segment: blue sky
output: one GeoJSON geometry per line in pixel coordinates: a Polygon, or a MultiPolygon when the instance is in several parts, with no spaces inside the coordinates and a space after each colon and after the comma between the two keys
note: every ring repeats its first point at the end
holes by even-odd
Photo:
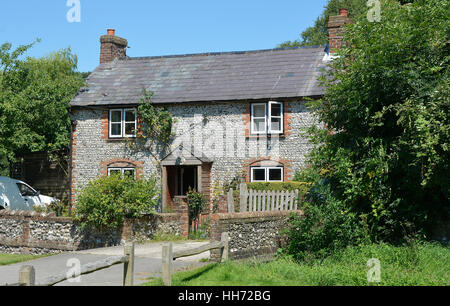
{"type": "Polygon", "coordinates": [[[15,47],[21,44],[27,44],[39,37],[42,41],[26,54],[30,56],[40,57],[57,50],[68,47],[78,56],[78,71],[91,71],[99,64],[99,37],[105,34],[108,28],[116,28],[116,35],[126,38],[130,47],[127,52],[129,56],[150,56],[195,53],[253,50],[273,48],[281,42],[297,39],[302,31],[313,23],[322,12],[327,0],[230,0],[224,1],[208,0],[131,0],[127,1],[107,0],[80,0],[81,8],[81,22],[68,23],[66,15],[71,8],[67,6],[67,0],[16,0],[3,2],[0,14],[0,43],[9,42],[15,47]]]}

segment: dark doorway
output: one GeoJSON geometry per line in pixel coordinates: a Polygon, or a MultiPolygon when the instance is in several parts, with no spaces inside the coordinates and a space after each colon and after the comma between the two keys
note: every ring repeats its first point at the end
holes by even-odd
{"type": "Polygon", "coordinates": [[[198,167],[194,166],[180,166],[182,167],[177,167],[177,195],[180,196],[186,196],[190,189],[192,189],[196,191],[198,191],[198,167]]]}

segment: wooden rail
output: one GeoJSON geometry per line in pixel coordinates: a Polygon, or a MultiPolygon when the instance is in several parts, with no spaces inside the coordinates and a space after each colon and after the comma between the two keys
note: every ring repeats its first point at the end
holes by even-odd
{"type": "Polygon", "coordinates": [[[109,257],[103,260],[86,264],[81,267],[79,275],[69,275],[66,273],[57,274],[49,277],[37,284],[35,280],[35,270],[33,266],[22,266],[19,272],[19,282],[15,284],[9,284],[6,286],[53,286],[64,281],[69,280],[82,275],[88,274],[105,269],[118,264],[124,264],[123,285],[126,286],[133,286],[134,278],[134,243],[125,244],[124,251],[124,255],[109,257]]]}
{"type": "Polygon", "coordinates": [[[173,260],[176,260],[178,258],[187,257],[200,254],[210,250],[219,249],[221,250],[221,262],[227,261],[229,257],[229,236],[227,232],[222,233],[221,240],[220,242],[214,242],[192,249],[173,252],[173,243],[168,243],[162,246],[162,279],[164,286],[172,286],[173,260]]]}

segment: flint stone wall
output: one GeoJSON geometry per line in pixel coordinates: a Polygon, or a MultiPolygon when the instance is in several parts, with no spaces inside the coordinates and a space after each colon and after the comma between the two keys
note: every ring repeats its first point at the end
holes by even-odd
{"type": "Polygon", "coordinates": [[[181,235],[182,231],[182,223],[180,214],[157,214],[144,217],[138,220],[128,220],[123,224],[122,228],[100,231],[92,228],[87,228],[81,229],[80,225],[76,223],[70,218],[61,218],[46,214],[40,214],[35,212],[15,211],[0,211],[0,252],[7,253],[49,254],[69,251],[73,251],[104,247],[123,245],[126,241],[133,240],[137,241],[150,240],[156,235],[181,235]]]}
{"type": "MultiPolygon", "coordinates": [[[[303,215],[303,211],[275,211],[271,212],[251,212],[227,214],[216,214],[212,216],[210,233],[211,237],[211,241],[220,241],[222,232],[229,232],[229,259],[235,259],[262,258],[271,258],[276,254],[279,248],[285,246],[287,239],[281,232],[288,227],[288,222],[289,218],[292,213],[303,215]]],[[[220,250],[213,250],[211,253],[211,260],[217,260],[220,258],[220,250]]]]}

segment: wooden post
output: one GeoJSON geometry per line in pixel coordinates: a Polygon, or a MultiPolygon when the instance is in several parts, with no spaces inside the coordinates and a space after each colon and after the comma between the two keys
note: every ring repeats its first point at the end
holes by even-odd
{"type": "Polygon", "coordinates": [[[228,213],[233,213],[235,212],[234,205],[234,201],[233,190],[231,187],[227,195],[228,209],[228,213]]]}
{"type": "Polygon", "coordinates": [[[35,286],[35,270],[33,266],[22,266],[19,272],[19,284],[25,286],[35,286]]]}
{"type": "Polygon", "coordinates": [[[241,183],[240,186],[240,212],[247,212],[247,202],[248,192],[248,188],[246,183],[241,183]]]}
{"type": "Polygon", "coordinates": [[[162,172],[161,183],[162,181],[161,192],[162,208],[162,212],[165,213],[168,211],[167,202],[168,204],[168,199],[167,195],[168,191],[168,182],[167,167],[163,166],[162,168],[162,172]]]}
{"type": "Polygon", "coordinates": [[[223,232],[221,236],[221,242],[225,243],[224,244],[224,246],[222,250],[221,262],[224,262],[229,260],[229,236],[228,232],[223,232]]]}
{"type": "Polygon", "coordinates": [[[123,285],[126,286],[133,286],[134,284],[134,242],[131,243],[127,243],[124,248],[124,255],[129,257],[128,258],[128,262],[124,262],[124,270],[123,285]]]}
{"type": "Polygon", "coordinates": [[[172,272],[173,254],[173,244],[171,243],[167,243],[169,244],[164,244],[162,248],[162,279],[164,286],[172,286],[172,280],[171,276],[172,272]]]}

